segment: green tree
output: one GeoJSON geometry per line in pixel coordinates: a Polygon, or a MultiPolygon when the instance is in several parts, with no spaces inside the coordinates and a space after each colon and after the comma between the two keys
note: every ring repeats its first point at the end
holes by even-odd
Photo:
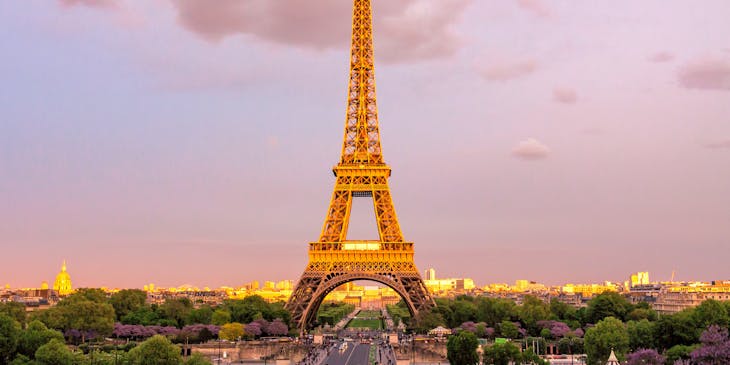
{"type": "Polygon", "coordinates": [[[211,361],[203,355],[197,352],[192,354],[190,358],[183,364],[187,365],[212,365],[211,361]]]}
{"type": "Polygon", "coordinates": [[[530,347],[521,353],[517,362],[517,363],[521,364],[542,365],[550,365],[549,361],[541,359],[538,354],[533,351],[532,347],[530,347]]]}
{"type": "Polygon", "coordinates": [[[244,335],[244,326],[240,323],[234,322],[232,323],[228,323],[221,326],[219,333],[219,338],[227,340],[236,340],[240,338],[244,335]]]}
{"type": "Polygon", "coordinates": [[[474,365],[479,363],[479,356],[477,352],[478,345],[479,345],[477,337],[472,333],[468,331],[462,331],[457,334],[449,337],[447,343],[447,357],[451,365],[474,365]]]}
{"type": "Polygon", "coordinates": [[[518,338],[520,334],[519,329],[514,323],[508,320],[505,320],[500,323],[499,328],[501,336],[507,338],[514,339],[518,338]]]}
{"type": "Polygon", "coordinates": [[[64,342],[64,338],[63,334],[55,330],[47,328],[45,324],[37,320],[34,320],[28,324],[28,328],[20,334],[18,345],[18,353],[22,354],[31,359],[33,359],[37,350],[42,346],[54,339],[64,342]]]}
{"type": "Polygon", "coordinates": [[[0,302],[0,312],[5,314],[12,318],[19,323],[22,327],[26,322],[27,317],[26,312],[25,305],[21,303],[14,302],[10,302],[4,303],[0,302]]]}
{"type": "Polygon", "coordinates": [[[231,321],[231,313],[226,310],[222,309],[216,309],[213,313],[211,319],[211,323],[215,325],[222,326],[223,324],[230,323],[231,321]]]}
{"type": "Polygon", "coordinates": [[[472,301],[466,300],[464,298],[455,301],[452,305],[452,313],[451,322],[447,323],[449,327],[454,328],[460,326],[462,323],[476,320],[476,305],[472,301]]]}
{"type": "Polygon", "coordinates": [[[665,363],[671,365],[678,361],[683,360],[689,362],[691,357],[691,353],[699,347],[700,347],[700,344],[696,344],[691,346],[681,345],[676,345],[666,350],[665,354],[664,354],[666,358],[665,363]]]}
{"type": "Polygon", "coordinates": [[[728,327],[728,313],[726,307],[720,302],[716,300],[710,299],[702,302],[701,304],[694,308],[692,315],[696,326],[701,333],[703,331],[708,327],[713,324],[725,327],[728,327]]]}
{"type": "Polygon", "coordinates": [[[186,320],[187,324],[211,324],[213,312],[212,308],[208,305],[203,305],[198,308],[190,311],[186,320]]]}
{"type": "Polygon", "coordinates": [[[699,342],[699,337],[700,331],[695,322],[692,309],[688,309],[671,315],[664,315],[655,322],[654,327],[655,332],[654,336],[658,349],[663,350],[678,345],[691,345],[699,342]]]}
{"type": "Polygon", "coordinates": [[[21,331],[19,323],[9,316],[3,313],[0,313],[0,364],[8,362],[15,355],[21,331]]]}
{"type": "Polygon", "coordinates": [[[605,292],[600,294],[588,302],[585,315],[587,323],[595,323],[607,317],[613,317],[622,321],[626,320],[627,314],[634,308],[626,298],[615,292],[605,292]]]}
{"type": "Polygon", "coordinates": [[[516,345],[511,342],[507,342],[503,343],[496,343],[491,346],[484,349],[483,362],[484,365],[506,365],[519,362],[521,358],[520,350],[516,345]]]}
{"type": "Polygon", "coordinates": [[[163,318],[168,319],[175,322],[177,327],[182,328],[186,324],[186,320],[193,309],[193,305],[189,298],[177,298],[165,300],[167,301],[159,307],[158,313],[161,313],[163,318]]]}
{"type": "Polygon", "coordinates": [[[76,301],[89,301],[97,303],[108,303],[107,295],[102,289],[96,288],[80,288],[62,300],[59,304],[64,303],[69,304],[76,301]]]}
{"type": "Polygon", "coordinates": [[[586,332],[584,340],[584,346],[588,359],[588,365],[595,365],[605,363],[613,348],[619,360],[623,359],[629,347],[629,337],[628,332],[623,322],[613,317],[607,317],[597,323],[595,327],[591,328],[586,332]]]}
{"type": "Polygon", "coordinates": [[[166,338],[159,335],[155,335],[142,343],[129,352],[129,359],[131,363],[135,365],[178,365],[182,363],[182,358],[180,348],[172,343],[166,338]]]}
{"type": "Polygon", "coordinates": [[[35,356],[36,362],[41,365],[76,365],[84,362],[83,359],[83,355],[75,353],[68,348],[62,340],[54,339],[43,345],[36,351],[35,356]]]}
{"type": "Polygon", "coordinates": [[[578,317],[576,313],[576,309],[572,306],[562,302],[556,298],[552,298],[549,305],[550,311],[552,315],[555,319],[567,322],[570,321],[577,321],[578,317]]]}
{"type": "Polygon", "coordinates": [[[160,324],[161,319],[158,313],[150,306],[145,306],[136,309],[128,313],[121,318],[121,322],[124,324],[151,325],[160,324]]]}
{"type": "Polygon", "coordinates": [[[88,300],[83,301],[75,301],[69,304],[63,306],[59,303],[58,307],[63,311],[65,329],[75,329],[80,331],[82,336],[81,341],[85,342],[87,333],[94,333],[100,337],[110,336],[114,328],[115,316],[113,307],[107,303],[100,303],[88,300]]]}
{"type": "Polygon", "coordinates": [[[147,297],[147,292],[137,289],[125,289],[113,294],[108,301],[113,306],[117,320],[121,321],[122,318],[128,314],[145,306],[147,297]]]}
{"type": "Polygon", "coordinates": [[[517,319],[517,307],[513,300],[501,298],[492,298],[484,297],[477,301],[477,317],[478,321],[486,322],[488,326],[495,327],[503,321],[512,321],[517,319]]]}
{"type": "Polygon", "coordinates": [[[438,311],[430,310],[423,310],[418,313],[414,320],[415,323],[412,323],[412,325],[417,332],[421,333],[425,333],[432,329],[437,327],[446,325],[446,322],[442,316],[438,311]]]}
{"type": "Polygon", "coordinates": [[[655,345],[654,332],[655,334],[654,323],[645,319],[638,321],[630,321],[626,324],[629,337],[629,348],[634,351],[640,349],[652,349],[655,345]]]}
{"type": "Polygon", "coordinates": [[[550,312],[549,305],[545,303],[537,297],[528,294],[524,299],[522,306],[519,308],[518,313],[520,320],[531,335],[535,335],[536,336],[540,334],[540,329],[536,322],[543,320],[547,320],[550,316],[550,312]]]}

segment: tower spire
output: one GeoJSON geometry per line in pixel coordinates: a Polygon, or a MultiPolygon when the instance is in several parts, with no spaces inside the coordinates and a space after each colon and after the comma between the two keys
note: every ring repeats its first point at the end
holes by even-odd
{"type": "Polygon", "coordinates": [[[62,272],[66,272],[67,270],[66,260],[64,258],[62,265],[62,269],[61,267],[62,272]]]}
{"type": "Polygon", "coordinates": [[[344,141],[340,165],[380,165],[384,164],[381,152],[376,100],[372,21],[371,0],[354,0],[352,23],[352,36],[350,66],[350,72],[344,141]]]}

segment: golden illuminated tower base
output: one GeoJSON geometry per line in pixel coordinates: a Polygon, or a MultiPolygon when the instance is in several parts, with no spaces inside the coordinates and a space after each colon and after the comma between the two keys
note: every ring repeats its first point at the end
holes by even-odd
{"type": "Polygon", "coordinates": [[[434,303],[425,286],[414,262],[414,243],[404,241],[394,208],[388,184],[391,170],[384,162],[382,157],[376,101],[372,38],[372,16],[370,0],[354,0],[353,23],[347,114],[341,160],[332,170],[337,180],[319,241],[309,244],[309,261],[287,304],[292,316],[292,320],[303,332],[313,323],[318,309],[327,294],[342,284],[358,280],[372,280],[391,287],[402,297],[414,317],[420,311],[433,307],[434,303]],[[365,241],[346,240],[353,198],[371,198],[378,227],[379,240],[365,241]]]}

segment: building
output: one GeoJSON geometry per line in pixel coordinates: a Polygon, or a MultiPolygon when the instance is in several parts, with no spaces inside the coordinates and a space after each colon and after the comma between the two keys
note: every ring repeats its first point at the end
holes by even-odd
{"type": "Polygon", "coordinates": [[[69,294],[73,291],[72,286],[71,278],[67,271],[66,261],[64,260],[62,265],[61,272],[57,275],[53,286],[53,290],[60,296],[64,296],[69,294]]]}
{"type": "Polygon", "coordinates": [[[648,272],[638,272],[636,273],[631,275],[630,280],[630,285],[631,287],[643,285],[650,285],[649,274],[648,272]]]}

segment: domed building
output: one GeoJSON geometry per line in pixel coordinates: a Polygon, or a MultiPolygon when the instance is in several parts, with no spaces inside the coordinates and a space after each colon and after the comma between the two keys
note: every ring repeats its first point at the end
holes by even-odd
{"type": "Polygon", "coordinates": [[[69,295],[72,291],[72,284],[70,276],[67,271],[66,263],[64,259],[61,271],[56,277],[53,287],[54,291],[56,291],[60,296],[69,295]]]}

